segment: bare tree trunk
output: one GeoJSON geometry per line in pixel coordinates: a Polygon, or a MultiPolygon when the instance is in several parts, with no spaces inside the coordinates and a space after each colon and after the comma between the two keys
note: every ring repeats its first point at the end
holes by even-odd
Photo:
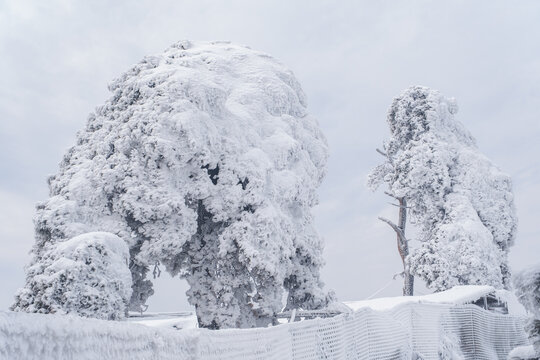
{"type": "Polygon", "coordinates": [[[397,233],[397,238],[398,246],[402,260],[404,269],[404,279],[403,296],[412,296],[414,291],[414,276],[410,274],[409,268],[406,263],[406,258],[409,254],[408,241],[405,237],[405,231],[407,211],[406,199],[402,197],[398,199],[399,201],[399,217],[398,226],[401,230],[401,233],[397,233]]]}
{"type": "Polygon", "coordinates": [[[404,278],[403,295],[406,296],[412,296],[414,291],[414,276],[410,272],[405,260],[409,254],[408,241],[405,236],[405,231],[407,212],[406,198],[400,197],[396,197],[389,193],[386,194],[393,197],[399,201],[399,213],[398,226],[389,220],[381,217],[379,219],[385,222],[396,231],[398,251],[402,260],[404,270],[403,273],[404,278]]]}

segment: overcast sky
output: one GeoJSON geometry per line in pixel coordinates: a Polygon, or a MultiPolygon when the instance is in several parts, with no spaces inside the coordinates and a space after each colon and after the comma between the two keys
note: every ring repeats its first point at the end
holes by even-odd
{"type": "MultiPolygon", "coordinates": [[[[317,227],[326,240],[324,278],[328,287],[334,289],[341,300],[362,300],[384,287],[377,296],[401,295],[401,282],[391,277],[402,269],[392,230],[377,220],[378,216],[397,217],[396,209],[382,193],[372,193],[365,186],[366,175],[381,159],[375,150],[389,134],[385,118],[392,99],[408,86],[418,84],[438,89],[445,95],[456,97],[460,108],[457,118],[475,135],[480,150],[513,178],[516,204],[519,218],[519,232],[509,260],[514,271],[540,261],[540,116],[540,2],[536,1],[271,1],[138,1],[0,0],[0,280],[0,311],[11,305],[15,290],[24,284],[24,267],[34,240],[32,220],[35,203],[47,198],[46,176],[55,172],[66,149],[75,142],[75,133],[84,126],[88,114],[109,97],[107,83],[146,55],[160,52],[178,40],[230,40],[269,53],[293,70],[307,94],[310,112],[317,117],[328,139],[330,150],[328,174],[320,190],[320,204],[315,211],[317,227]]],[[[165,277],[156,280],[156,293],[150,301],[150,311],[188,310],[184,281],[165,277]]]]}

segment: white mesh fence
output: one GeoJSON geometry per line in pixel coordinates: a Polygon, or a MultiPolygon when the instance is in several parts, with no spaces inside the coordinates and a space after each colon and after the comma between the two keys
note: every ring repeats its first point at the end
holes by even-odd
{"type": "Polygon", "coordinates": [[[455,306],[435,304],[405,303],[387,311],[377,311],[367,308],[330,318],[309,320],[284,324],[268,328],[220,330],[216,331],[201,329],[176,331],[153,329],[127,323],[101,322],[97,320],[64,320],[57,317],[40,315],[40,325],[36,327],[29,321],[32,314],[20,314],[28,325],[16,324],[19,314],[13,313],[0,318],[0,359],[48,359],[43,354],[55,354],[49,358],[81,359],[85,358],[118,359],[158,359],[162,358],[195,359],[275,360],[354,359],[505,359],[510,350],[519,345],[527,344],[523,318],[489,312],[474,305],[461,305],[455,306]],[[40,353],[33,355],[27,351],[38,340],[40,353]],[[69,353],[64,354],[59,344],[65,347],[69,353]],[[99,352],[92,358],[92,348],[99,352]],[[24,356],[17,352],[26,348],[24,356]],[[81,349],[74,345],[80,343],[81,349]],[[140,346],[141,352],[135,351],[140,346]]]}
{"type": "Polygon", "coordinates": [[[441,359],[506,359],[510,350],[519,345],[527,344],[527,338],[523,328],[524,318],[490,312],[473,305],[460,305],[456,306],[433,304],[407,303],[385,312],[364,308],[350,314],[343,314],[331,318],[310,320],[282,325],[271,328],[245,330],[201,331],[199,354],[201,359],[288,359],[301,360],[324,359],[441,359]]]}
{"type": "Polygon", "coordinates": [[[324,359],[442,359],[506,359],[508,354],[514,347],[528,343],[524,328],[524,318],[493,313],[474,305],[460,305],[456,306],[433,304],[407,303],[385,312],[364,308],[350,314],[343,314],[331,318],[310,320],[282,325],[265,329],[213,331],[202,331],[199,348],[200,359],[288,359],[301,360],[324,359]]]}
{"type": "Polygon", "coordinates": [[[514,348],[520,345],[529,344],[524,329],[525,319],[523,318],[489,312],[473,305],[465,305],[449,308],[442,321],[444,332],[455,335],[460,341],[460,347],[463,353],[464,359],[506,359],[509,352],[514,348]]]}

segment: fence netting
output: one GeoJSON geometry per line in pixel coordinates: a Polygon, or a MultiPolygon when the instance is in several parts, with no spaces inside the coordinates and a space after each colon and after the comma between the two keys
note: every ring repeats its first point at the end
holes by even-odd
{"type": "Polygon", "coordinates": [[[178,331],[152,328],[137,324],[113,322],[47,315],[0,312],[0,359],[174,359],[219,359],[250,360],[381,359],[395,360],[404,359],[506,359],[508,354],[514,347],[528,343],[524,328],[525,321],[522,317],[499,314],[485,310],[475,305],[452,305],[421,303],[406,303],[384,311],[377,311],[367,308],[331,317],[289,323],[267,328],[218,330],[195,329],[178,331]]]}
{"type": "Polygon", "coordinates": [[[506,359],[508,354],[514,347],[528,343],[527,337],[524,331],[524,319],[518,316],[498,314],[483,309],[475,305],[452,305],[409,303],[400,305],[389,311],[377,311],[366,308],[347,314],[343,314],[330,318],[309,320],[285,324],[270,328],[243,330],[202,331],[198,348],[200,359],[251,359],[255,360],[278,359],[310,360],[317,359],[379,359],[383,360],[410,359],[475,359],[506,359]]]}

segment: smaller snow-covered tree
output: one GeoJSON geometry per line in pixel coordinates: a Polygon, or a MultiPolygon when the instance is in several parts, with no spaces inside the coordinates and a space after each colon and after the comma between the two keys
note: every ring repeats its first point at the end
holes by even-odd
{"type": "Polygon", "coordinates": [[[39,271],[40,275],[33,277],[31,286],[21,289],[16,296],[18,301],[13,310],[19,311],[66,314],[75,314],[80,316],[112,320],[122,319],[126,316],[131,293],[131,274],[128,267],[129,251],[127,244],[116,235],[104,232],[93,232],[77,236],[60,244],[51,251],[42,255],[42,262],[32,265],[42,267],[39,271]],[[27,306],[27,299],[31,299],[27,306]],[[39,302],[34,301],[38,298],[39,302]]]}
{"type": "Polygon", "coordinates": [[[537,357],[540,357],[540,264],[538,264],[522,271],[515,275],[513,279],[516,294],[519,300],[531,315],[531,318],[526,327],[532,344],[537,357]]]}
{"type": "Polygon", "coordinates": [[[507,261],[507,253],[514,240],[517,222],[513,200],[511,180],[478,151],[473,137],[453,116],[458,112],[455,100],[443,97],[439,92],[422,86],[413,86],[394,99],[387,118],[391,135],[381,151],[387,159],[370,173],[368,184],[374,190],[384,182],[388,187],[388,194],[398,199],[403,199],[412,221],[418,227],[421,246],[410,251],[406,259],[405,269],[409,268],[412,275],[418,276],[425,280],[428,286],[436,290],[444,290],[458,284],[488,284],[497,287],[507,287],[509,276],[507,261]]]}

